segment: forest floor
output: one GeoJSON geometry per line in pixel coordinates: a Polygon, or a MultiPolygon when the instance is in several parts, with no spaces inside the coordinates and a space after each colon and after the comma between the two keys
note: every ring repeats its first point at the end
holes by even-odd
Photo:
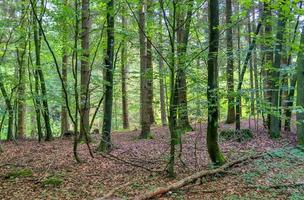
{"type": "MultiPolygon", "coordinates": [[[[107,158],[99,154],[94,153],[94,158],[90,157],[85,144],[79,144],[79,155],[85,163],[77,164],[74,159],[72,152],[72,139],[57,139],[51,142],[39,143],[33,140],[21,141],[17,143],[7,143],[3,145],[4,151],[0,156],[0,199],[100,199],[114,188],[119,188],[114,194],[112,199],[133,199],[137,196],[160,186],[165,186],[171,184],[200,170],[207,170],[212,169],[206,148],[206,124],[195,126],[195,131],[186,133],[183,137],[183,150],[181,160],[177,160],[176,167],[177,177],[173,179],[168,178],[162,173],[155,172],[166,169],[169,150],[169,136],[167,128],[157,127],[152,128],[153,139],[145,140],[138,140],[139,130],[119,132],[113,132],[112,136],[114,148],[111,154],[123,160],[118,160],[113,157],[107,158]]],[[[275,140],[270,139],[265,131],[260,127],[254,134],[253,139],[241,142],[234,140],[221,140],[221,148],[227,160],[234,160],[247,155],[260,152],[269,152],[264,156],[235,166],[229,169],[227,173],[203,178],[198,182],[162,196],[161,199],[292,199],[304,199],[304,186],[294,187],[284,187],[285,184],[304,183],[304,150],[300,147],[296,147],[296,137],[294,133],[283,133],[282,138],[275,140]]],[[[97,147],[100,137],[95,135],[91,144],[92,150],[97,147]]],[[[221,124],[219,128],[224,129],[234,128],[233,126],[221,124]]],[[[248,123],[244,121],[243,126],[248,128],[248,123]]]]}

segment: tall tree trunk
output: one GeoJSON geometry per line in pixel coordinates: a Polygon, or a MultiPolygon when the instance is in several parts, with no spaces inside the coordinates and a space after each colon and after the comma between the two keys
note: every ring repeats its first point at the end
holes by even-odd
{"type": "Polygon", "coordinates": [[[225,160],[220,150],[218,143],[218,83],[218,59],[217,61],[218,56],[219,38],[219,28],[218,30],[219,22],[219,4],[218,0],[209,0],[209,10],[208,8],[209,14],[209,43],[208,66],[208,87],[207,91],[208,105],[208,116],[207,139],[207,146],[209,155],[212,161],[216,164],[221,165],[225,163],[225,160]]]}
{"type": "MultiPolygon", "coordinates": [[[[159,61],[158,66],[159,64],[159,81],[160,97],[160,101],[161,117],[161,121],[163,126],[166,126],[167,124],[166,106],[165,99],[165,94],[164,77],[164,71],[163,58],[162,60],[161,56],[158,56],[159,61]]],[[[162,56],[163,54],[163,46],[162,29],[162,18],[160,14],[159,21],[160,30],[159,35],[159,52],[162,56]]]]}
{"type": "MultiPolygon", "coordinates": [[[[38,28],[36,19],[35,17],[33,18],[34,22],[34,41],[35,45],[36,63],[36,69],[35,76],[36,76],[35,80],[36,84],[40,83],[40,87],[37,85],[35,87],[37,92],[41,87],[41,92],[42,98],[41,96],[42,102],[42,107],[43,105],[42,114],[44,119],[46,131],[46,135],[45,140],[48,141],[52,140],[52,138],[53,138],[51,129],[49,113],[47,96],[46,83],[45,85],[44,75],[41,66],[40,52],[41,48],[41,39],[42,33],[40,29],[38,28]],[[39,81],[38,79],[39,76],[39,81]]],[[[44,4],[44,1],[42,1],[41,4],[41,9],[45,9],[43,8],[44,4]]],[[[40,111],[36,111],[36,114],[39,120],[38,113],[40,116],[40,111]]],[[[37,6],[37,1],[35,1],[35,5],[36,5],[34,9],[36,10],[37,6]]],[[[38,107],[40,104],[40,100],[39,100],[38,104],[38,107]]],[[[41,18],[42,20],[42,15],[41,13],[40,20],[41,18]]]]}
{"type": "MultiPolygon", "coordinates": [[[[25,137],[26,127],[26,99],[25,95],[26,91],[26,87],[25,78],[26,74],[25,57],[27,43],[26,32],[26,20],[23,19],[23,21],[20,26],[20,44],[18,48],[17,46],[17,50],[18,72],[18,77],[17,98],[17,133],[16,137],[19,138],[23,138],[25,137]]],[[[25,0],[22,0],[21,3],[22,4],[21,17],[26,19],[27,14],[26,9],[25,0]]]]}
{"type": "Polygon", "coordinates": [[[303,49],[304,43],[304,25],[302,28],[301,38],[301,42],[300,43],[301,47],[298,55],[297,68],[297,82],[298,80],[297,87],[297,106],[299,106],[302,110],[302,111],[297,113],[297,130],[298,144],[303,145],[304,145],[304,114],[303,110],[304,106],[304,97],[303,88],[302,88],[304,84],[304,53],[303,49]]]}
{"type": "Polygon", "coordinates": [[[153,0],[147,0],[147,31],[149,39],[146,43],[147,47],[146,46],[147,51],[146,58],[146,76],[145,78],[147,79],[148,101],[148,112],[150,116],[150,120],[151,124],[153,124],[157,121],[155,121],[153,105],[153,61],[152,46],[151,42],[152,38],[152,28],[151,30],[153,23],[153,11],[151,7],[152,1],[153,0]]]}
{"type": "Polygon", "coordinates": [[[233,48],[233,31],[231,26],[232,20],[231,22],[232,10],[232,4],[231,0],[226,0],[226,23],[229,27],[226,31],[227,52],[227,66],[226,70],[227,78],[227,86],[228,106],[226,123],[230,124],[235,122],[235,108],[234,95],[233,97],[234,91],[234,69],[233,48]]]}
{"type": "MultiPolygon", "coordinates": [[[[62,55],[62,77],[63,83],[65,88],[67,88],[67,76],[68,58],[68,54],[67,49],[65,44],[67,43],[67,38],[68,30],[65,25],[63,25],[62,42],[63,42],[62,55]]],[[[69,126],[68,117],[68,113],[65,101],[65,98],[67,98],[63,90],[63,86],[62,89],[61,94],[62,98],[61,109],[61,136],[66,132],[68,131],[69,126]]],[[[68,0],[64,0],[64,6],[68,6],[68,0]]]]}
{"type": "Polygon", "coordinates": [[[89,44],[90,22],[90,10],[89,12],[90,1],[88,0],[82,0],[82,7],[81,11],[82,15],[82,20],[81,43],[82,51],[81,60],[81,64],[80,97],[80,138],[81,140],[85,139],[86,141],[86,136],[89,134],[90,130],[89,125],[90,103],[89,84],[90,80],[90,76],[89,55],[90,57],[89,48],[89,44]]]}
{"type": "Polygon", "coordinates": [[[249,62],[252,56],[252,52],[254,49],[256,45],[256,38],[260,31],[262,24],[262,23],[264,20],[264,15],[261,15],[259,24],[258,25],[256,29],[250,45],[249,46],[245,59],[242,70],[241,71],[237,88],[236,107],[236,123],[235,128],[237,133],[238,132],[239,134],[241,127],[240,113],[241,103],[241,91],[244,78],[249,62]]]}
{"type": "MultiPolygon", "coordinates": [[[[250,107],[249,124],[249,128],[251,125],[251,117],[254,116],[255,116],[255,105],[254,91],[253,68],[253,53],[252,56],[251,55],[249,63],[250,69],[249,68],[250,76],[250,107]]],[[[247,23],[248,29],[248,45],[250,45],[252,41],[251,40],[251,31],[252,33],[251,22],[250,13],[248,13],[248,25],[247,23]]]]}
{"type": "MultiPolygon", "coordinates": [[[[276,39],[275,54],[274,59],[273,68],[271,71],[271,76],[272,80],[271,81],[273,89],[272,88],[271,97],[271,106],[272,106],[271,110],[272,110],[270,118],[270,126],[269,133],[272,138],[276,138],[280,137],[280,123],[279,98],[279,82],[281,62],[281,55],[283,44],[283,37],[286,21],[283,9],[280,7],[279,13],[278,15],[277,30],[276,39]]],[[[283,1],[281,6],[283,6],[287,2],[283,1]]]]}
{"type": "Polygon", "coordinates": [[[263,71],[263,85],[264,97],[264,101],[266,105],[266,115],[267,113],[266,125],[269,130],[270,127],[270,108],[269,110],[271,100],[270,85],[271,85],[270,80],[270,70],[272,66],[273,60],[273,43],[269,41],[272,41],[272,18],[271,7],[268,3],[264,3],[265,17],[265,25],[264,38],[265,38],[263,46],[264,46],[263,50],[265,53],[263,71]]]}
{"type": "MultiPolygon", "coordinates": [[[[256,120],[255,125],[256,123],[256,130],[258,127],[259,116],[260,108],[260,98],[259,81],[259,77],[257,63],[257,49],[254,49],[253,52],[253,69],[254,81],[255,95],[256,113],[256,120]]],[[[253,28],[253,32],[256,31],[255,9],[253,9],[252,14],[253,19],[252,22],[253,28]]]]}
{"type": "MultiPolygon", "coordinates": [[[[285,121],[284,129],[285,131],[289,131],[291,130],[290,125],[292,114],[292,110],[294,103],[294,97],[296,84],[297,76],[295,72],[291,77],[290,80],[290,85],[288,91],[287,98],[286,109],[285,116],[286,114],[285,121]]],[[[294,44],[297,34],[299,24],[300,16],[301,15],[298,15],[294,30],[292,39],[291,44],[294,44]]],[[[287,62],[287,66],[290,66],[292,63],[292,53],[289,53],[288,59],[287,62]]],[[[302,3],[301,1],[300,8],[302,8],[302,3]]],[[[290,52],[292,52],[293,48],[292,49],[291,47],[290,52]]]]}
{"type": "Polygon", "coordinates": [[[151,115],[146,113],[149,113],[149,107],[148,103],[149,103],[148,83],[147,78],[148,74],[147,67],[147,48],[145,34],[145,16],[146,2],[145,0],[141,0],[140,2],[139,15],[139,31],[140,53],[140,100],[141,106],[140,110],[141,124],[141,129],[140,138],[144,139],[148,138],[150,133],[151,119],[150,120],[151,115]]]}
{"type": "Polygon", "coordinates": [[[100,144],[98,148],[99,151],[103,151],[105,152],[109,151],[112,145],[111,142],[111,130],[112,118],[113,96],[113,74],[114,66],[113,68],[114,54],[114,4],[114,0],[109,0],[107,4],[107,45],[105,61],[105,80],[107,83],[105,87],[104,113],[103,120],[102,134],[102,138],[100,144]]]}
{"type": "MultiPolygon", "coordinates": [[[[123,38],[121,50],[121,79],[122,101],[122,112],[123,128],[128,130],[129,126],[128,107],[127,85],[127,81],[128,69],[127,53],[126,48],[127,50],[126,36],[123,37],[123,38]]],[[[123,10],[122,13],[122,27],[123,31],[127,31],[127,25],[126,14],[123,10]]],[[[125,8],[126,7],[122,8],[125,9],[125,8]]]]}
{"type": "Polygon", "coordinates": [[[190,0],[185,4],[188,6],[186,14],[183,9],[183,5],[179,5],[179,9],[177,19],[177,69],[178,67],[177,76],[178,101],[178,126],[185,131],[192,130],[189,120],[188,114],[187,95],[186,69],[186,61],[185,63],[189,37],[190,27],[192,16],[192,12],[194,0],[190,0]]]}

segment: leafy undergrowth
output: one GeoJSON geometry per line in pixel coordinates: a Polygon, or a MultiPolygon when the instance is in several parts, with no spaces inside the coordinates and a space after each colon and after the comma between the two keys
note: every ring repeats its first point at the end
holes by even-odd
{"type": "MultiPolygon", "coordinates": [[[[72,152],[72,140],[57,140],[40,144],[36,141],[23,141],[16,144],[7,142],[3,146],[5,151],[0,155],[0,199],[97,199],[102,197],[114,188],[122,187],[115,192],[115,196],[122,199],[132,199],[143,192],[152,190],[160,186],[165,186],[200,170],[206,170],[212,167],[207,153],[205,140],[206,134],[206,125],[202,124],[195,127],[195,131],[183,135],[183,151],[181,159],[177,161],[176,166],[177,176],[175,180],[165,177],[163,173],[157,173],[164,170],[167,163],[169,151],[169,136],[167,128],[153,127],[153,139],[147,140],[134,139],[139,135],[139,130],[126,132],[113,132],[113,138],[114,148],[111,154],[130,163],[137,164],[133,166],[119,160],[106,158],[96,153],[94,159],[90,157],[85,144],[79,144],[79,155],[85,163],[79,164],[75,163],[72,152]],[[11,175],[7,178],[9,174],[23,171],[28,172],[26,176],[15,176],[11,175]]],[[[300,147],[295,147],[295,133],[285,133],[280,140],[270,140],[264,130],[260,127],[258,131],[253,130],[253,138],[240,142],[233,140],[221,141],[221,148],[228,160],[234,160],[252,153],[269,152],[264,157],[235,166],[227,173],[205,178],[192,185],[170,193],[162,197],[162,199],[302,199],[304,195],[304,187],[290,187],[270,188],[266,187],[270,185],[304,182],[304,149],[300,147]]],[[[93,136],[91,145],[94,150],[98,146],[99,137],[93,136]]],[[[232,128],[232,126],[222,124],[221,130],[232,128]]],[[[244,122],[243,127],[249,127],[244,122]]]]}

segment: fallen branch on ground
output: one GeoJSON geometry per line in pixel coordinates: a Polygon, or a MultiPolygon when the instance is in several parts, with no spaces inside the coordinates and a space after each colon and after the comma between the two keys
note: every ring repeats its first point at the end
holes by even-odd
{"type": "Polygon", "coordinates": [[[139,196],[140,197],[134,198],[137,200],[143,200],[150,199],[152,198],[161,196],[165,194],[170,191],[178,189],[194,182],[200,178],[225,172],[225,170],[234,166],[235,165],[245,162],[245,161],[254,159],[262,157],[262,156],[266,154],[255,154],[257,155],[253,155],[242,158],[238,160],[229,162],[225,164],[218,168],[210,170],[204,170],[196,173],[172,184],[166,187],[160,187],[155,190],[151,192],[149,192],[139,196]]]}

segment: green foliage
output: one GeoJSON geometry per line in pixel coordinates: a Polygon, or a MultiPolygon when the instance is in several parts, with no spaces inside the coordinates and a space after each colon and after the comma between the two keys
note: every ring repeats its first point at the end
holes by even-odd
{"type": "Polygon", "coordinates": [[[43,186],[47,186],[60,187],[58,186],[62,185],[63,181],[62,179],[54,176],[51,176],[42,181],[43,186]]]}
{"type": "Polygon", "coordinates": [[[33,176],[33,173],[31,169],[24,168],[26,169],[16,169],[7,173],[5,176],[5,178],[10,179],[21,178],[25,177],[29,177],[33,176]]]}
{"type": "Polygon", "coordinates": [[[249,129],[241,129],[239,133],[238,133],[233,129],[225,129],[227,130],[222,130],[219,135],[220,137],[220,139],[225,140],[223,141],[237,139],[239,141],[247,141],[253,138],[253,134],[251,130],[249,129]]]}

